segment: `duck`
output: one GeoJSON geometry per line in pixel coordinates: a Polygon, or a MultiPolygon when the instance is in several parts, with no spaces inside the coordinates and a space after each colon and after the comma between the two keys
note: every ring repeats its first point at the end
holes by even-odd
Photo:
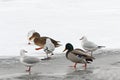
{"type": "Polygon", "coordinates": [[[67,43],[65,46],[65,48],[63,52],[66,51],[67,51],[66,54],[66,58],[74,63],[75,64],[71,67],[75,67],[73,68],[76,69],[76,65],[79,63],[84,64],[85,70],[87,68],[87,64],[93,62],[93,58],[94,60],[95,58],[89,55],[83,50],[79,48],[74,49],[73,45],[71,43],[67,43]]]}
{"type": "Polygon", "coordinates": [[[43,36],[42,38],[38,32],[34,32],[33,34],[29,39],[29,40],[33,40],[34,44],[40,47],[35,49],[38,50],[43,49],[46,42],[46,39],[49,38],[52,42],[54,44],[55,48],[60,46],[62,45],[58,43],[61,41],[57,41],[49,37],[48,37],[43,36]]]}
{"type": "Polygon", "coordinates": [[[49,56],[48,58],[48,54],[52,53],[50,54],[53,55],[54,55],[53,52],[55,50],[55,46],[52,42],[50,38],[48,38],[47,37],[46,42],[43,49],[47,56],[46,58],[41,60],[45,60],[50,58],[49,56]]]}
{"type": "Polygon", "coordinates": [[[91,56],[93,56],[92,53],[97,50],[105,47],[106,46],[100,46],[90,41],[85,37],[87,36],[83,36],[80,40],[81,40],[81,45],[84,50],[91,53],[91,56]]]}
{"type": "Polygon", "coordinates": [[[38,63],[40,61],[39,58],[30,56],[27,56],[24,54],[29,52],[23,49],[21,49],[20,52],[20,62],[27,67],[29,68],[25,71],[27,72],[31,72],[31,67],[38,63]]]}

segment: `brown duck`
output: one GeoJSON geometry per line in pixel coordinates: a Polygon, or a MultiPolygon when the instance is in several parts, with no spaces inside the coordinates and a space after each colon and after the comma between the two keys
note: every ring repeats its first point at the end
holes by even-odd
{"type": "MultiPolygon", "coordinates": [[[[36,48],[36,50],[42,49],[44,46],[46,42],[46,39],[50,37],[45,37],[43,36],[42,38],[38,32],[34,32],[33,34],[29,39],[29,40],[33,40],[34,44],[38,46],[40,46],[40,48],[36,48]]],[[[58,47],[62,45],[58,43],[61,41],[57,41],[51,38],[50,38],[52,42],[55,46],[56,47],[58,47]]]]}

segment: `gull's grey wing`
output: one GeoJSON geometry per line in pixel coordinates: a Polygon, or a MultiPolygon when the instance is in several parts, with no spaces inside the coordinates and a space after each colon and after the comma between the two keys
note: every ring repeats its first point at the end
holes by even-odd
{"type": "Polygon", "coordinates": [[[29,63],[27,64],[32,64],[36,63],[40,61],[39,59],[34,57],[30,57],[26,56],[23,61],[24,62],[29,63]]]}
{"type": "Polygon", "coordinates": [[[85,48],[96,48],[98,46],[92,42],[88,41],[89,42],[85,42],[83,46],[85,48]]]}

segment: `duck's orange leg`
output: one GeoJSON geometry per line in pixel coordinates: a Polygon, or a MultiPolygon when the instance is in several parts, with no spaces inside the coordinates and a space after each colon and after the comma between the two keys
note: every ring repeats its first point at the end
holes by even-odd
{"type": "Polygon", "coordinates": [[[31,71],[31,67],[29,66],[27,70],[26,71],[26,72],[30,72],[31,71]]]}
{"type": "Polygon", "coordinates": [[[41,47],[39,48],[35,48],[35,50],[38,50],[43,49],[41,47]]]}
{"type": "Polygon", "coordinates": [[[75,70],[76,68],[77,63],[75,63],[74,66],[68,66],[70,67],[74,67],[75,70]]]}
{"type": "Polygon", "coordinates": [[[86,70],[87,67],[87,64],[86,62],[83,66],[86,70]]]}
{"type": "Polygon", "coordinates": [[[75,63],[73,67],[76,69],[76,67],[77,63],[75,63]]]}

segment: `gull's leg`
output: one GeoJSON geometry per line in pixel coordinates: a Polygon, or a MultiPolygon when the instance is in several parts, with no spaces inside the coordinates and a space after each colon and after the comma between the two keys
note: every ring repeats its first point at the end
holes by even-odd
{"type": "Polygon", "coordinates": [[[31,66],[29,66],[27,70],[26,71],[26,72],[30,72],[31,70],[31,66]]]}

